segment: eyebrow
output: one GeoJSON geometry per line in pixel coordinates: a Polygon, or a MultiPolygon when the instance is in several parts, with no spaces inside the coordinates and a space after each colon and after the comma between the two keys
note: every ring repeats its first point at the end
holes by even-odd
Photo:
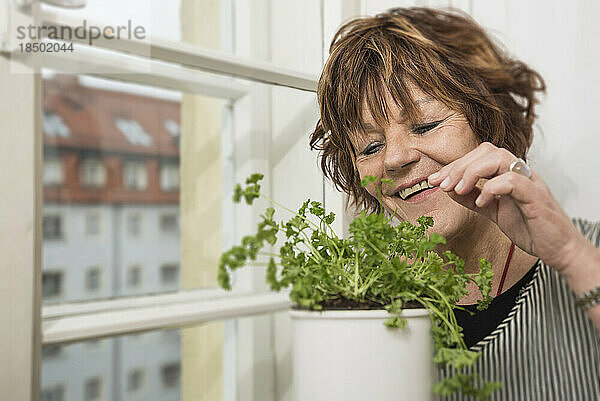
{"type": "MultiPolygon", "coordinates": [[[[434,101],[435,101],[435,99],[431,97],[426,97],[417,100],[414,102],[416,106],[434,101]]],[[[368,122],[363,124],[365,131],[376,131],[380,129],[380,128],[368,122]]],[[[400,118],[403,119],[406,115],[406,114],[405,110],[401,110],[400,114],[400,118]]]]}

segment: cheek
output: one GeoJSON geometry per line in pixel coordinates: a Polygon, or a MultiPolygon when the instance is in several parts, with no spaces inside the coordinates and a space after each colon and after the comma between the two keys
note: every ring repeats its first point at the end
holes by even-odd
{"type": "Polygon", "coordinates": [[[467,124],[445,127],[445,130],[436,138],[437,140],[431,145],[436,149],[430,153],[436,156],[435,158],[441,165],[446,165],[465,155],[476,148],[479,144],[479,140],[467,124]]]}
{"type": "MultiPolygon", "coordinates": [[[[376,176],[380,177],[383,175],[380,164],[375,158],[371,158],[366,160],[357,161],[356,166],[359,176],[361,180],[366,176],[376,176]]],[[[370,195],[377,198],[378,194],[377,188],[375,184],[370,184],[365,188],[370,195]]]]}

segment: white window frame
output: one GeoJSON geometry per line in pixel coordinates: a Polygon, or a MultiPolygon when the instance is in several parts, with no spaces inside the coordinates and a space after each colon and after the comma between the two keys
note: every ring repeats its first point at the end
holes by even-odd
{"type": "Polygon", "coordinates": [[[50,269],[45,269],[42,273],[42,298],[43,296],[43,278],[44,274],[56,274],[60,276],[60,292],[56,295],[43,300],[45,301],[52,302],[60,301],[64,297],[65,281],[65,269],[60,269],[52,268],[50,269]]]}
{"type": "Polygon", "coordinates": [[[144,214],[138,211],[134,211],[128,213],[126,220],[126,232],[129,237],[136,238],[141,238],[143,231],[143,224],[144,224],[143,220],[144,214]],[[137,226],[137,230],[133,231],[134,225],[133,220],[138,220],[137,226]]]}
{"type": "Polygon", "coordinates": [[[47,157],[44,161],[43,176],[43,183],[44,187],[54,187],[62,185],[64,182],[64,175],[62,159],[59,155],[47,157]]]}
{"type": "MultiPolygon", "coordinates": [[[[22,401],[40,398],[40,344],[59,344],[169,328],[176,328],[222,320],[275,313],[292,306],[287,293],[256,293],[253,284],[236,283],[242,288],[247,287],[252,290],[246,293],[205,290],[179,292],[172,294],[84,303],[41,306],[41,215],[42,189],[41,176],[42,160],[40,75],[8,76],[8,59],[0,58],[0,80],[9,100],[0,100],[1,113],[8,113],[14,117],[0,122],[0,128],[10,136],[12,147],[0,147],[0,159],[20,171],[18,182],[6,175],[0,175],[0,190],[11,194],[2,200],[12,207],[2,208],[3,234],[8,232],[19,241],[0,241],[0,252],[5,256],[0,265],[1,277],[11,277],[8,290],[0,293],[0,301],[4,305],[0,317],[11,328],[0,335],[0,352],[12,369],[0,379],[0,398],[22,401]],[[15,247],[19,249],[18,255],[10,251],[15,247]],[[19,219],[11,219],[8,210],[19,219]]],[[[45,59],[44,67],[76,72],[80,66],[114,66],[113,74],[96,73],[92,75],[223,98],[235,102],[243,98],[250,90],[249,85],[231,77],[316,92],[317,76],[286,69],[267,62],[235,56],[187,44],[151,39],[150,49],[142,47],[148,45],[122,39],[104,42],[104,46],[116,53],[106,54],[81,45],[81,53],[90,57],[82,57],[78,66],[56,54],[45,59]],[[133,74],[135,62],[119,63],[124,54],[137,56],[142,64],[152,63],[152,73],[133,74]],[[143,56],[152,53],[152,61],[143,56]]],[[[64,18],[60,14],[38,13],[38,5],[34,4],[29,20],[32,24],[65,25],[64,18]]],[[[245,277],[246,283],[254,281],[251,275],[245,277]]]]}
{"type": "Polygon", "coordinates": [[[144,277],[144,267],[140,264],[135,264],[127,267],[126,275],[125,280],[125,287],[128,291],[137,290],[141,289],[143,283],[144,277]],[[139,280],[137,284],[133,284],[130,280],[130,274],[133,270],[137,270],[139,274],[139,280]]]}
{"type": "Polygon", "coordinates": [[[65,217],[62,213],[58,212],[50,212],[45,214],[42,218],[42,232],[44,240],[51,241],[59,241],[65,239],[65,217]],[[43,221],[47,218],[58,218],[60,228],[57,236],[47,237],[44,232],[43,225],[43,221]]]}
{"type": "Polygon", "coordinates": [[[104,389],[104,380],[102,376],[93,376],[85,379],[83,383],[83,389],[84,401],[99,401],[103,399],[104,389]],[[96,397],[92,398],[87,398],[88,385],[92,382],[97,382],[98,386],[98,393],[96,397]]]}
{"type": "Polygon", "coordinates": [[[128,160],[123,162],[122,174],[123,176],[123,187],[125,190],[140,191],[145,191],[148,187],[148,163],[144,160],[128,160]]]}
{"type": "Polygon", "coordinates": [[[79,161],[79,182],[82,187],[91,188],[102,188],[106,186],[107,179],[107,175],[105,163],[101,158],[89,157],[82,157],[79,161]],[[89,174],[93,171],[93,174],[89,174]]]}
{"type": "Polygon", "coordinates": [[[102,228],[102,220],[100,211],[89,211],[85,213],[85,233],[86,237],[97,237],[101,234],[102,228]],[[96,232],[90,229],[94,227],[95,223],[96,232]]]}
{"type": "Polygon", "coordinates": [[[175,191],[180,189],[180,168],[179,164],[172,162],[166,162],[164,161],[160,163],[160,174],[159,172],[160,187],[162,191],[167,192],[175,191]]]}
{"type": "Polygon", "coordinates": [[[95,294],[99,293],[102,289],[103,285],[102,280],[102,275],[103,269],[99,266],[92,266],[86,270],[84,278],[84,288],[86,292],[90,292],[95,294]],[[90,280],[90,274],[97,273],[97,288],[89,288],[90,280]]]}

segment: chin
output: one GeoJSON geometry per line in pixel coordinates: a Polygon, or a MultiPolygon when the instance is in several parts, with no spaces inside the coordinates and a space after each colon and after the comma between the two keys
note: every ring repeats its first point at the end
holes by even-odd
{"type": "Polygon", "coordinates": [[[438,207],[419,210],[404,210],[402,214],[405,215],[398,220],[406,220],[414,224],[420,216],[432,216],[434,224],[430,230],[443,236],[449,242],[451,242],[462,234],[471,225],[469,224],[473,219],[472,214],[476,213],[452,201],[452,203],[438,207]]]}

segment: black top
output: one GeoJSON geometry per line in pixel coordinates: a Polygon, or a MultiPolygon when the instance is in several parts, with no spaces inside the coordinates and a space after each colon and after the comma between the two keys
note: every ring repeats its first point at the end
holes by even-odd
{"type": "Polygon", "coordinates": [[[509,289],[493,299],[486,310],[480,311],[476,310],[477,304],[465,305],[460,306],[474,313],[472,316],[467,311],[459,310],[454,310],[458,325],[463,328],[463,333],[466,346],[470,348],[478,342],[493,332],[506,317],[515,304],[520,291],[532,280],[538,261],[518,282],[509,289]]]}

